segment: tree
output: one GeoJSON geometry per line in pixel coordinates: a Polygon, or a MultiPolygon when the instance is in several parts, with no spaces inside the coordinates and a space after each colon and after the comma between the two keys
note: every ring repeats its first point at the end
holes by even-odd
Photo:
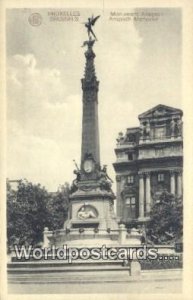
{"type": "Polygon", "coordinates": [[[178,239],[182,239],[183,229],[183,206],[181,197],[177,197],[171,194],[166,191],[164,191],[159,198],[154,204],[151,211],[150,216],[150,220],[146,228],[147,239],[151,241],[156,244],[163,244],[174,243],[178,239]]]}
{"type": "Polygon", "coordinates": [[[48,213],[47,224],[46,226],[49,227],[49,230],[61,229],[64,225],[64,221],[66,220],[68,215],[69,197],[70,188],[68,183],[63,184],[65,185],[60,186],[60,187],[57,192],[52,194],[52,198],[51,196],[48,201],[46,207],[48,213]]]}
{"type": "Polygon", "coordinates": [[[46,203],[49,197],[49,195],[45,188],[40,186],[40,184],[35,185],[31,183],[26,180],[21,180],[18,185],[17,190],[13,190],[8,181],[7,186],[7,229],[8,245],[12,246],[13,244],[24,245],[34,245],[41,241],[43,236],[42,235],[43,231],[46,221],[46,203]]]}
{"type": "Polygon", "coordinates": [[[59,191],[54,194],[49,192],[39,184],[33,184],[25,180],[20,180],[17,190],[13,190],[8,180],[7,185],[7,231],[8,247],[12,247],[14,244],[21,245],[32,245],[34,246],[43,241],[43,233],[44,227],[49,227],[50,231],[62,227],[64,220],[67,215],[68,191],[68,187],[66,183],[59,191]]]}

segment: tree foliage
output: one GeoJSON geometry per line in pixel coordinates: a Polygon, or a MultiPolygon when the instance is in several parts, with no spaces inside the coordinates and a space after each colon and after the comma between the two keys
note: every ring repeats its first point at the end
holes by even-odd
{"type": "Polygon", "coordinates": [[[64,226],[64,222],[67,218],[68,214],[69,194],[70,189],[69,184],[65,183],[64,185],[60,186],[60,187],[56,193],[53,193],[46,205],[46,209],[48,213],[47,224],[47,225],[51,230],[60,229],[64,226]]]}
{"type": "Polygon", "coordinates": [[[7,183],[7,231],[8,247],[12,247],[14,244],[23,245],[36,245],[42,242],[44,227],[49,227],[49,230],[53,230],[57,228],[61,228],[67,215],[68,201],[68,185],[66,184],[55,193],[50,193],[43,187],[39,184],[33,184],[25,180],[20,180],[17,190],[12,189],[8,180],[7,183]]]}
{"type": "Polygon", "coordinates": [[[151,241],[156,244],[166,244],[175,242],[177,240],[182,238],[183,230],[183,205],[181,197],[177,197],[171,194],[166,191],[164,191],[159,198],[154,204],[151,211],[150,217],[150,221],[147,225],[146,230],[147,238],[151,241]]]}

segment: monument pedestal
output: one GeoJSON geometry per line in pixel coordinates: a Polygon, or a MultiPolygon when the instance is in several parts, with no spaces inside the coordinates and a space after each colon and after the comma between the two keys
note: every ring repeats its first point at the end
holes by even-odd
{"type": "Polygon", "coordinates": [[[61,230],[55,231],[52,236],[47,237],[50,241],[50,245],[55,245],[60,248],[64,243],[70,245],[78,244],[85,245],[97,244],[102,246],[104,244],[111,244],[118,240],[119,230],[118,224],[114,212],[113,205],[114,195],[110,189],[109,190],[101,189],[100,184],[100,180],[90,181],[86,181],[84,180],[77,183],[77,190],[73,192],[70,196],[69,216],[67,220],[64,224],[64,228],[61,230]]]}

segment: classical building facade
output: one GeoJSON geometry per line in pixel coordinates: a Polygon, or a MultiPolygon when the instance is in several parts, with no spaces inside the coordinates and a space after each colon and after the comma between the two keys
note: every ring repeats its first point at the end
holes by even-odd
{"type": "Polygon", "coordinates": [[[165,190],[175,195],[182,196],[182,179],[183,157],[182,117],[183,112],[179,109],[159,104],[153,108],[139,115],[138,117],[140,125],[137,127],[127,129],[125,134],[119,133],[117,140],[117,145],[115,149],[116,161],[113,165],[116,173],[117,191],[117,217],[128,226],[134,221],[140,224],[146,222],[149,218],[151,207],[154,201],[159,198],[159,195],[165,190]]]}

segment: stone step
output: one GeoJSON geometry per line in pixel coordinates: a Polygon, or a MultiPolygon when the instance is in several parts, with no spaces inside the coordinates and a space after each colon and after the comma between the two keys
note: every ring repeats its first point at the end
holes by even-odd
{"type": "Polygon", "coordinates": [[[128,281],[130,276],[129,272],[130,271],[125,269],[121,270],[97,270],[97,271],[93,269],[94,270],[89,269],[91,270],[81,270],[74,272],[67,272],[65,271],[60,273],[57,271],[52,270],[52,272],[38,273],[33,273],[29,272],[26,274],[9,274],[8,272],[8,282],[16,284],[35,283],[71,283],[104,282],[119,282],[128,281]]]}
{"type": "Polygon", "coordinates": [[[127,281],[130,276],[130,266],[122,266],[122,261],[103,261],[98,262],[98,261],[90,262],[80,261],[72,264],[66,263],[61,263],[61,261],[53,262],[54,263],[48,262],[34,262],[18,263],[20,262],[9,263],[7,268],[8,274],[8,282],[17,284],[18,283],[64,283],[71,282],[75,283],[83,282],[81,283],[92,282],[116,282],[127,281]]]}
{"type": "Polygon", "coordinates": [[[80,260],[73,260],[72,263],[70,263],[66,260],[58,260],[48,261],[44,260],[38,261],[32,261],[18,262],[20,261],[8,263],[7,266],[9,268],[18,268],[27,266],[30,268],[35,268],[44,266],[51,267],[58,266],[56,267],[67,265],[76,266],[80,265],[80,266],[84,265],[85,266],[89,265],[96,266],[117,265],[122,266],[123,262],[122,260],[82,260],[78,259],[80,260]]]}
{"type": "MultiPolygon", "coordinates": [[[[102,269],[100,268],[91,266],[89,267],[84,267],[84,269],[81,268],[83,267],[76,267],[70,268],[72,267],[58,268],[53,268],[55,267],[47,268],[41,268],[35,269],[37,268],[31,269],[30,267],[30,269],[26,267],[27,268],[22,268],[8,269],[8,273],[12,274],[15,273],[33,273],[54,272],[75,272],[80,271],[84,272],[91,271],[99,271],[102,269]]],[[[113,271],[122,270],[129,270],[129,268],[127,267],[118,267],[111,266],[107,267],[103,267],[103,270],[109,270],[113,271]]]]}
{"type": "Polygon", "coordinates": [[[22,266],[14,267],[15,268],[10,267],[7,269],[9,274],[18,273],[27,273],[50,272],[74,272],[81,271],[82,273],[90,271],[97,271],[112,270],[110,271],[119,270],[127,270],[131,269],[127,266],[113,265],[106,266],[108,265],[90,265],[88,266],[84,265],[84,269],[82,266],[72,265],[74,264],[63,266],[40,266],[36,265],[36,267],[30,268],[26,263],[26,266],[22,266]]]}

